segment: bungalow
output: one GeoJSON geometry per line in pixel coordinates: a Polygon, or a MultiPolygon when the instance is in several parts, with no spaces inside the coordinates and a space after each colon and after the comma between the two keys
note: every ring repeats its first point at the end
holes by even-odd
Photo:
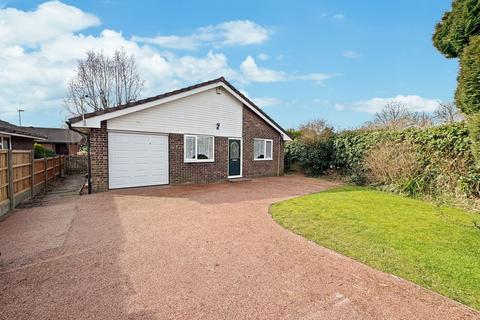
{"type": "Polygon", "coordinates": [[[52,151],[59,155],[76,155],[80,150],[81,146],[85,144],[85,140],[83,136],[77,132],[64,128],[56,128],[34,127],[21,127],[26,131],[28,131],[40,135],[45,136],[45,140],[37,143],[43,145],[47,149],[52,151]]]}
{"type": "Polygon", "coordinates": [[[213,80],[123,105],[82,115],[68,120],[70,128],[87,132],[90,146],[91,191],[96,192],[119,188],[170,184],[205,183],[237,178],[282,175],[284,168],[283,142],[291,140],[287,133],[272,119],[249,99],[222,77],[213,80]]]}
{"type": "Polygon", "coordinates": [[[33,148],[35,141],[41,141],[45,140],[45,136],[39,134],[33,133],[27,130],[22,127],[17,126],[5,121],[0,120],[0,150],[6,150],[10,149],[17,150],[33,150],[33,148]]]}

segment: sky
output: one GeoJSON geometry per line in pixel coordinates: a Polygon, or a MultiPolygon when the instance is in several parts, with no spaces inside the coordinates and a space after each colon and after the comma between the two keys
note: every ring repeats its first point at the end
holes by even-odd
{"type": "Polygon", "coordinates": [[[101,50],[108,55],[120,47],[135,56],[140,75],[146,82],[141,97],[147,97],[221,76],[227,79],[285,128],[297,127],[301,122],[323,118],[338,129],[354,128],[369,120],[388,102],[399,101],[412,110],[432,112],[440,101],[453,101],[458,65],[456,60],[446,59],[432,46],[431,37],[435,25],[451,4],[450,0],[351,1],[267,1],[128,1],[124,0],[74,1],[0,1],[0,119],[18,124],[17,109],[22,108],[22,125],[61,127],[68,116],[63,107],[67,84],[78,62],[89,49],[101,50]]]}

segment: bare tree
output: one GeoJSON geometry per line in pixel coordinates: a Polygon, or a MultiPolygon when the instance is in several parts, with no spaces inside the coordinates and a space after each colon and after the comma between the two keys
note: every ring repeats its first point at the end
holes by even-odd
{"type": "Polygon", "coordinates": [[[376,113],[373,121],[373,125],[380,128],[399,129],[404,128],[409,126],[411,122],[411,114],[405,105],[397,101],[393,101],[393,102],[386,104],[382,110],[376,113]]]}
{"type": "Polygon", "coordinates": [[[433,122],[431,116],[424,112],[412,112],[403,104],[397,101],[389,103],[380,111],[376,113],[373,121],[365,124],[364,128],[369,129],[387,128],[388,129],[399,130],[411,127],[418,127],[423,128],[431,126],[433,122]]]}
{"type": "Polygon", "coordinates": [[[438,108],[434,111],[433,116],[436,122],[440,123],[447,124],[463,120],[463,116],[460,112],[453,101],[448,103],[439,103],[439,104],[438,108]]]}
{"type": "Polygon", "coordinates": [[[127,103],[138,98],[145,82],[141,80],[137,70],[135,58],[128,55],[123,48],[120,50],[116,50],[112,57],[107,56],[102,52],[88,51],[85,60],[79,60],[75,75],[68,84],[68,94],[64,104],[71,115],[78,115],[88,112],[100,110],[127,103]]]}
{"type": "Polygon", "coordinates": [[[334,128],[328,124],[325,120],[317,119],[316,120],[312,120],[302,124],[299,126],[299,130],[301,133],[301,138],[306,142],[312,143],[321,140],[328,139],[334,132],[334,128]]]}

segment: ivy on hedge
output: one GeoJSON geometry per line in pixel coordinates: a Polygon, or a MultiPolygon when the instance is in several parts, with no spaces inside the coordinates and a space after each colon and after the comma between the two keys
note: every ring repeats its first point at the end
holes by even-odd
{"type": "Polygon", "coordinates": [[[295,163],[299,163],[308,175],[323,175],[329,168],[334,168],[340,173],[349,177],[355,183],[365,183],[367,170],[364,165],[364,158],[370,149],[379,143],[388,141],[393,142],[407,141],[413,143],[416,149],[418,161],[423,169],[422,175],[416,178],[416,183],[420,182],[424,185],[418,188],[424,192],[443,193],[445,190],[433,190],[440,187],[434,182],[440,178],[448,177],[457,181],[458,189],[468,196],[480,196],[480,167],[475,162],[472,150],[472,144],[468,127],[464,122],[432,127],[425,129],[410,128],[402,131],[380,130],[369,131],[361,130],[344,131],[334,135],[326,141],[322,141],[315,144],[307,144],[298,139],[286,144],[285,152],[286,168],[295,163]],[[461,162],[464,166],[455,172],[444,172],[447,170],[440,163],[446,159],[451,163],[461,162]]]}

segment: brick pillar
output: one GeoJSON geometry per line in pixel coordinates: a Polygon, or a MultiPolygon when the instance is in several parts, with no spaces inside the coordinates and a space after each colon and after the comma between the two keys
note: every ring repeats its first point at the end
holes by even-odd
{"type": "Polygon", "coordinates": [[[100,192],[108,190],[108,143],[107,124],[105,120],[101,124],[101,128],[92,128],[90,132],[90,142],[91,148],[90,152],[91,160],[92,188],[92,193],[100,192]]]}

